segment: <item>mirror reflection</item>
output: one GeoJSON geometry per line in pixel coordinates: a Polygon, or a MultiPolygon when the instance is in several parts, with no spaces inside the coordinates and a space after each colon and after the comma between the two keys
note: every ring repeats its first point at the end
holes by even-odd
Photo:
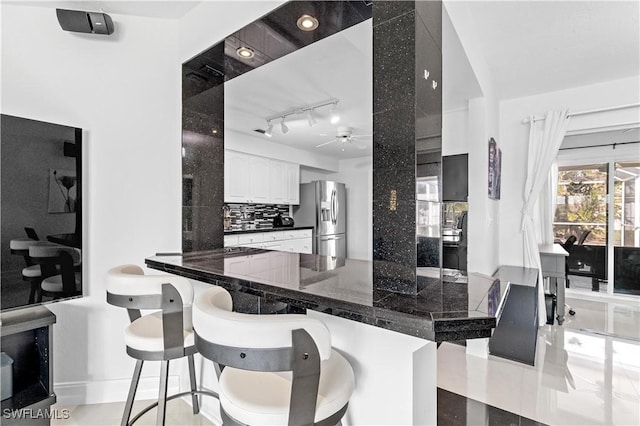
{"type": "Polygon", "coordinates": [[[6,115],[1,115],[1,243],[3,248],[1,258],[1,310],[82,295],[82,252],[81,147],[82,129],[6,115]]]}
{"type": "MultiPolygon", "coordinates": [[[[255,195],[247,202],[230,188],[225,191],[225,201],[231,213],[225,233],[269,227],[273,214],[291,218],[293,226],[317,226],[312,243],[314,253],[369,260],[372,256],[372,213],[371,208],[372,134],[372,23],[369,19],[225,83],[225,165],[229,165],[238,154],[250,154],[262,160],[279,161],[286,165],[294,165],[298,173],[290,184],[296,194],[288,200],[283,197],[275,199],[271,185],[272,202],[277,208],[263,206],[270,203],[255,195]],[[309,186],[315,181],[320,181],[318,192],[328,192],[327,200],[316,202],[316,189],[309,186]],[[343,240],[328,246],[324,239],[343,240]],[[335,188],[335,198],[332,191],[325,188],[335,188]],[[333,185],[324,181],[345,184],[333,185]],[[332,227],[332,222],[343,223],[332,227]]],[[[226,173],[225,183],[232,184],[243,177],[226,173]]]]}

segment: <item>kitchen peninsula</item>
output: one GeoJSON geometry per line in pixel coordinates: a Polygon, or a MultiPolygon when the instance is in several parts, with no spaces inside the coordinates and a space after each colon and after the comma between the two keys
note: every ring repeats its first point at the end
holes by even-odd
{"type": "Polygon", "coordinates": [[[219,285],[232,292],[236,309],[255,313],[264,312],[259,306],[286,308],[285,312],[304,312],[323,321],[331,331],[333,346],[347,356],[356,371],[356,388],[350,403],[348,424],[436,424],[436,342],[489,337],[496,323],[496,311],[508,285],[485,275],[468,274],[468,282],[454,282],[418,275],[421,291],[416,295],[400,294],[373,288],[373,262],[324,256],[240,247],[229,248],[187,253],[180,255],[157,255],[146,259],[147,267],[210,284],[219,285]],[[246,303],[246,297],[254,297],[257,307],[246,303]],[[391,394],[385,389],[394,389],[391,394]]]}
{"type": "Polygon", "coordinates": [[[167,256],[163,255],[151,257],[145,260],[148,267],[208,283],[222,286],[231,291],[240,291],[263,297],[268,300],[281,300],[299,308],[317,311],[437,342],[489,337],[496,323],[495,311],[506,286],[496,279],[469,273],[468,282],[453,282],[418,275],[421,291],[414,295],[401,294],[373,288],[372,262],[315,255],[239,247],[167,256]]]}

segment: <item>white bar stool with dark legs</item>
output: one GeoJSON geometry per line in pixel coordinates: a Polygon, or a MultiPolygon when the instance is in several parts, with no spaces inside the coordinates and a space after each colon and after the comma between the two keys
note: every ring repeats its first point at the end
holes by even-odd
{"type": "Polygon", "coordinates": [[[213,287],[195,299],[193,314],[195,343],[201,355],[214,362],[219,381],[220,411],[224,425],[338,425],[346,411],[354,386],[354,373],[348,361],[331,347],[331,337],[328,328],[319,320],[300,314],[256,315],[233,312],[231,295],[221,287],[213,287]]]}
{"type": "Polygon", "coordinates": [[[38,263],[42,271],[42,275],[40,285],[40,293],[36,301],[41,303],[43,295],[55,299],[82,295],[82,289],[81,272],[77,270],[82,264],[82,257],[80,249],[61,245],[49,242],[42,241],[34,244],[29,247],[29,256],[34,262],[38,263]]]}
{"type": "Polygon", "coordinates": [[[31,304],[36,301],[36,297],[39,291],[42,278],[42,273],[41,266],[36,264],[30,256],[29,258],[29,249],[32,245],[40,243],[39,241],[29,238],[19,238],[10,240],[10,250],[12,254],[18,255],[24,257],[26,267],[22,269],[22,279],[30,283],[30,293],[28,299],[28,303],[31,304]]]}
{"type": "Polygon", "coordinates": [[[137,360],[122,418],[121,426],[132,424],[149,409],[158,404],[157,425],[163,425],[165,421],[166,404],[167,400],[185,394],[192,393],[193,411],[194,415],[199,412],[193,355],[196,351],[192,326],[192,313],[193,289],[187,278],[171,275],[145,275],[142,269],[135,265],[124,265],[108,270],[106,282],[107,302],[113,305],[127,308],[131,322],[125,331],[125,340],[127,353],[137,360]],[[140,413],[130,422],[131,413],[137,387],[144,361],[162,361],[158,403],[152,405],[140,413]],[[169,361],[187,356],[191,391],[176,395],[167,398],[167,388],[169,361]],[[160,309],[160,311],[142,316],[140,309],[160,309]]]}

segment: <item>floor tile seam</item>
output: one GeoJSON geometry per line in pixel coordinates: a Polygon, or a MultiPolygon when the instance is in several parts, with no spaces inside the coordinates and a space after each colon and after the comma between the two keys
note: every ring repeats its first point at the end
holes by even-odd
{"type": "MultiPolygon", "coordinates": [[[[507,409],[491,404],[472,398],[469,397],[465,395],[446,388],[441,386],[438,386],[438,388],[442,389],[460,396],[472,401],[482,404],[490,408],[497,409],[505,412],[519,417],[523,417],[520,413],[515,413],[507,409]]],[[[529,419],[532,420],[534,419],[529,419]]]]}

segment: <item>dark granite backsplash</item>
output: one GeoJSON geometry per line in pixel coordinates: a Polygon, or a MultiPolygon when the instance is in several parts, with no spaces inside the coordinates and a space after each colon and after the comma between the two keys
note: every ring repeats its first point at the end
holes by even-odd
{"type": "Polygon", "coordinates": [[[224,230],[239,230],[249,228],[261,228],[266,229],[273,228],[273,218],[279,213],[283,216],[289,216],[289,205],[283,205],[247,204],[235,204],[229,203],[224,205],[229,208],[230,222],[230,226],[224,230]]]}

